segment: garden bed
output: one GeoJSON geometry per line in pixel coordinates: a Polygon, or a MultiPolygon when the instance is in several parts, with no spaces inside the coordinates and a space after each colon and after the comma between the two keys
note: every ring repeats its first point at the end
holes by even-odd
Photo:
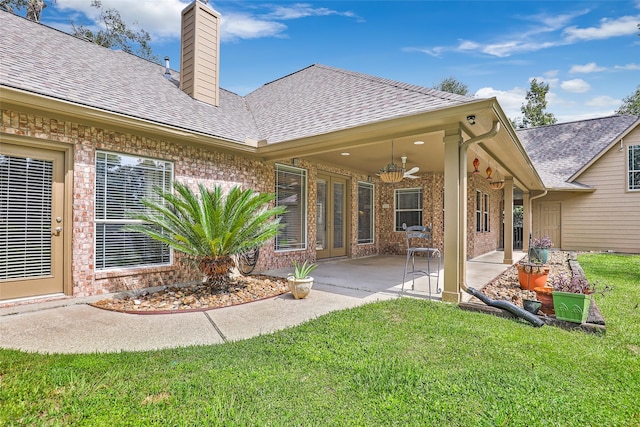
{"type": "MultiPolygon", "coordinates": [[[[518,269],[514,265],[482,288],[481,292],[495,300],[501,300],[510,302],[521,308],[523,307],[522,299],[537,299],[535,292],[521,289],[518,280],[518,269]]],[[[590,332],[602,333],[606,331],[605,322],[597,306],[596,302],[592,299],[586,323],[580,324],[568,322],[556,319],[554,315],[546,315],[540,312],[538,316],[547,324],[568,329],[578,329],[590,332]]],[[[548,280],[551,281],[555,275],[564,274],[572,274],[585,275],[576,259],[577,254],[573,252],[557,251],[549,252],[549,258],[547,264],[551,267],[548,280]]],[[[509,318],[516,318],[516,316],[504,310],[485,305],[474,296],[469,302],[461,303],[460,307],[466,310],[483,312],[509,318]]]]}

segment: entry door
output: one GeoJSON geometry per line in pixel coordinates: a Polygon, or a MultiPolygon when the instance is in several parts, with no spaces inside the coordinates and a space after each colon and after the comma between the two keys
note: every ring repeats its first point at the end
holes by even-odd
{"type": "Polygon", "coordinates": [[[347,188],[347,179],[328,175],[318,175],[317,184],[317,237],[316,242],[317,258],[324,258],[342,256],[346,256],[347,236],[347,196],[346,192],[347,188]]]}
{"type": "Polygon", "coordinates": [[[556,248],[561,248],[561,204],[558,202],[548,202],[546,203],[541,203],[541,229],[540,236],[537,237],[549,235],[556,248]]]}
{"type": "Polygon", "coordinates": [[[64,292],[63,272],[64,252],[63,238],[64,228],[64,152],[33,148],[29,148],[2,143],[0,147],[0,300],[4,300],[64,292]]]}

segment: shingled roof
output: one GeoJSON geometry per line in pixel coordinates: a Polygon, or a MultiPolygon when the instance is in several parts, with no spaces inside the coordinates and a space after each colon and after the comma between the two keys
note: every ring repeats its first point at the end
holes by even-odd
{"type": "Polygon", "coordinates": [[[7,12],[0,12],[0,85],[157,123],[242,143],[249,139],[273,143],[321,134],[390,119],[449,107],[474,101],[474,98],[462,96],[320,65],[314,65],[267,84],[245,97],[221,89],[219,107],[196,101],[178,88],[179,73],[172,71],[172,81],[164,77],[164,67],[121,51],[110,50],[7,12]]]}
{"type": "Polygon", "coordinates": [[[577,182],[570,182],[570,178],[620,137],[633,124],[639,119],[635,116],[620,115],[606,117],[517,130],[517,135],[531,159],[535,167],[547,188],[560,189],[578,189],[586,187],[577,182]]]}

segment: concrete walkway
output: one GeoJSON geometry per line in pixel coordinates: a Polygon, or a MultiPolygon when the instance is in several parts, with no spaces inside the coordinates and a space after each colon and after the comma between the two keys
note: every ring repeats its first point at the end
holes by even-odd
{"type": "MultiPolygon", "coordinates": [[[[296,300],[288,293],[271,299],[201,312],[160,315],[135,315],[101,310],[86,304],[112,295],[84,298],[67,297],[57,300],[2,307],[0,303],[0,347],[45,353],[77,353],[138,351],[187,346],[216,344],[265,334],[299,324],[332,311],[350,308],[378,300],[397,298],[400,294],[405,258],[400,256],[378,256],[366,258],[325,261],[314,271],[315,284],[307,299],[296,300]]],[[[494,252],[467,262],[468,286],[480,288],[509,267],[502,263],[502,252],[494,252]]],[[[415,281],[415,289],[411,291],[411,281],[405,284],[405,294],[411,297],[441,299],[434,281],[429,295],[428,278],[420,278],[415,281]]],[[[281,269],[263,273],[286,277],[290,269],[281,269]]],[[[439,285],[442,286],[443,275],[441,271],[439,285]]]]}

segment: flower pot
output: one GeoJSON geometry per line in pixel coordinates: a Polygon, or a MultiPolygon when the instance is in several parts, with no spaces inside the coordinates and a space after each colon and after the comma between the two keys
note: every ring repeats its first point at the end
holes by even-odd
{"type": "Polygon", "coordinates": [[[556,317],[557,319],[577,323],[584,323],[588,316],[591,299],[591,295],[555,291],[553,294],[553,300],[556,317]]]}
{"type": "Polygon", "coordinates": [[[545,264],[548,260],[548,248],[529,248],[528,253],[529,261],[533,263],[545,264]]]}
{"type": "Polygon", "coordinates": [[[517,264],[518,274],[518,278],[521,289],[526,290],[533,290],[538,287],[544,287],[546,284],[550,269],[547,265],[526,264],[517,264]]]}
{"type": "Polygon", "coordinates": [[[295,299],[302,299],[306,297],[309,293],[312,287],[314,280],[312,277],[307,277],[303,279],[298,279],[292,276],[287,278],[289,288],[291,293],[295,299]]]}
{"type": "Polygon", "coordinates": [[[541,312],[547,315],[552,315],[555,313],[554,309],[553,296],[552,298],[553,288],[544,286],[546,287],[542,287],[534,288],[535,293],[536,291],[537,298],[542,304],[540,308],[541,312]]]}
{"type": "Polygon", "coordinates": [[[538,312],[542,305],[542,302],[534,300],[524,299],[523,300],[523,306],[525,310],[535,315],[538,312]]]}

